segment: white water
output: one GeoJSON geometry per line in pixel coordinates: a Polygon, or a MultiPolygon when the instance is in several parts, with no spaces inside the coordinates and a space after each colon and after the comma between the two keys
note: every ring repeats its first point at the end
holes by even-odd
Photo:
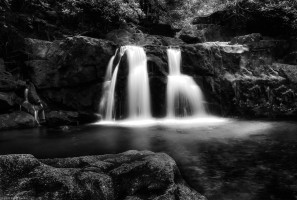
{"type": "Polygon", "coordinates": [[[169,71],[167,89],[167,117],[163,119],[156,119],[152,117],[151,112],[149,81],[147,67],[147,59],[145,51],[142,47],[132,46],[125,46],[120,48],[120,58],[113,72],[114,61],[117,51],[108,64],[103,91],[104,91],[100,104],[100,109],[104,119],[98,124],[117,126],[157,126],[161,125],[180,126],[189,126],[193,124],[200,126],[225,123],[229,120],[207,115],[204,106],[203,94],[199,87],[195,82],[192,77],[181,73],[181,51],[178,49],[168,49],[167,53],[168,57],[169,71]],[[129,67],[128,84],[127,92],[128,94],[128,119],[115,121],[115,87],[121,58],[125,52],[127,55],[129,67]]]}
{"type": "Polygon", "coordinates": [[[102,116],[105,120],[106,119],[107,111],[107,104],[110,91],[110,88],[112,76],[112,70],[114,62],[115,57],[117,53],[117,50],[114,55],[113,55],[109,61],[107,68],[107,69],[104,80],[102,91],[103,91],[103,95],[102,95],[99,106],[99,112],[102,116]]]}
{"type": "Polygon", "coordinates": [[[24,95],[25,101],[23,101],[27,103],[28,101],[29,103],[28,99],[28,95],[29,89],[27,87],[24,91],[24,95]]]}
{"type": "Polygon", "coordinates": [[[149,86],[149,82],[147,68],[147,59],[145,51],[142,47],[134,46],[126,46],[126,51],[128,58],[129,67],[128,84],[128,103],[129,119],[152,119],[151,112],[150,93],[149,86]]]}
{"type": "Polygon", "coordinates": [[[120,57],[118,63],[115,68],[115,69],[112,73],[112,71],[114,64],[114,60],[118,52],[118,48],[115,53],[111,58],[108,64],[103,86],[103,93],[102,97],[100,101],[99,109],[101,116],[102,114],[103,119],[108,121],[115,120],[115,110],[114,106],[115,102],[115,89],[118,71],[119,66],[121,58],[124,53],[124,49],[122,47],[120,50],[120,57]]]}
{"type": "Polygon", "coordinates": [[[180,69],[181,61],[181,51],[178,49],[173,49],[171,48],[167,50],[169,69],[168,81],[167,86],[167,118],[174,118],[182,116],[182,117],[193,116],[191,117],[205,116],[206,114],[205,109],[203,103],[204,101],[202,92],[198,85],[195,82],[192,77],[182,74],[180,69]]]}
{"type": "Polygon", "coordinates": [[[32,107],[34,111],[34,118],[37,123],[38,125],[39,123],[38,113],[38,109],[36,109],[33,105],[32,107]]]}

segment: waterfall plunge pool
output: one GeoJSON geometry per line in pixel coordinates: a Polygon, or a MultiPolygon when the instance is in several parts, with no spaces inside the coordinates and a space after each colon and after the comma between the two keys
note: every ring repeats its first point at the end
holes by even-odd
{"type": "Polygon", "coordinates": [[[0,131],[0,154],[23,154],[28,153],[40,158],[63,157],[117,153],[132,149],[139,150],[150,150],[156,152],[165,152],[175,159],[179,166],[180,170],[188,184],[204,195],[210,200],[239,199],[294,199],[297,191],[297,166],[296,162],[297,154],[297,122],[288,122],[248,121],[228,119],[214,123],[202,123],[194,124],[186,121],[177,123],[173,122],[165,124],[161,121],[145,126],[130,126],[121,122],[116,125],[102,123],[82,126],[59,129],[43,128],[20,130],[0,131]]]}

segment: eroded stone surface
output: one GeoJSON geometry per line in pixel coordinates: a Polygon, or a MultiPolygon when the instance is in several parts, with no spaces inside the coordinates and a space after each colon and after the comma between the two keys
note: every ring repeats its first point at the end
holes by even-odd
{"type": "Polygon", "coordinates": [[[39,160],[31,155],[6,155],[0,156],[0,197],[20,198],[27,199],[35,198],[46,199],[106,199],[110,200],[117,199],[179,199],[205,200],[205,197],[188,187],[182,178],[174,160],[166,154],[162,153],[155,153],[147,151],[129,151],[125,153],[114,155],[89,156],[70,158],[45,159],[39,160]]]}

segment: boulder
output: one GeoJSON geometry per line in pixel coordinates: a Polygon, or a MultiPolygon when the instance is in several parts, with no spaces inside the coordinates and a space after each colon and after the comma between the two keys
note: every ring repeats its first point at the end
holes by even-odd
{"type": "MultiPolygon", "coordinates": [[[[38,125],[33,116],[27,113],[21,111],[19,112],[15,112],[7,114],[4,114],[0,115],[0,130],[10,129],[27,128],[32,128],[37,126],[38,125]]],[[[1,169],[0,171],[1,173],[1,169]]]]}
{"type": "Polygon", "coordinates": [[[0,197],[7,198],[34,199],[100,199],[104,200],[129,199],[180,199],[205,200],[206,198],[187,186],[180,173],[174,160],[166,154],[162,153],[154,153],[147,151],[130,151],[115,155],[88,156],[69,158],[45,159],[38,159],[28,154],[6,155],[0,156],[0,197]]]}
{"type": "Polygon", "coordinates": [[[69,87],[75,87],[80,85],[98,81],[99,82],[103,80],[106,67],[110,58],[115,53],[115,45],[109,41],[81,36],[74,37],[69,37],[64,40],[59,40],[52,42],[30,39],[26,39],[26,47],[30,60],[26,62],[27,66],[29,67],[30,73],[29,72],[30,79],[38,89],[69,87]]]}
{"type": "Polygon", "coordinates": [[[18,89],[23,88],[25,86],[25,82],[21,80],[19,80],[10,73],[6,71],[1,71],[0,69],[0,91],[14,91],[18,89]]]}
{"type": "Polygon", "coordinates": [[[46,113],[46,124],[49,126],[53,126],[70,125],[77,125],[79,122],[79,113],[71,111],[51,111],[48,113],[46,113]]]}
{"type": "Polygon", "coordinates": [[[102,86],[101,84],[90,84],[88,85],[79,86],[77,87],[63,88],[47,89],[41,90],[39,94],[45,99],[47,100],[47,105],[55,107],[59,106],[64,108],[68,108],[71,110],[80,111],[97,112],[99,109],[99,103],[101,94],[102,86]]]}
{"type": "Polygon", "coordinates": [[[15,104],[15,102],[16,96],[14,92],[0,92],[0,106],[1,114],[4,111],[6,111],[13,107],[15,104]]]}

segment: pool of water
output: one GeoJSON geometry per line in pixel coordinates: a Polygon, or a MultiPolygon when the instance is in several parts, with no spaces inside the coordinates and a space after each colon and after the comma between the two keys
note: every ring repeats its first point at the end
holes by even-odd
{"type": "Polygon", "coordinates": [[[258,121],[247,121],[228,119],[213,119],[213,121],[196,122],[192,121],[171,121],[147,122],[142,124],[122,122],[118,123],[100,123],[76,127],[52,128],[41,128],[22,130],[0,131],[0,154],[30,153],[39,158],[63,157],[117,153],[133,149],[138,150],[150,150],[156,152],[165,152],[175,159],[185,179],[189,185],[206,196],[210,200],[261,199],[296,199],[297,195],[297,122],[284,121],[280,122],[258,121]]]}

